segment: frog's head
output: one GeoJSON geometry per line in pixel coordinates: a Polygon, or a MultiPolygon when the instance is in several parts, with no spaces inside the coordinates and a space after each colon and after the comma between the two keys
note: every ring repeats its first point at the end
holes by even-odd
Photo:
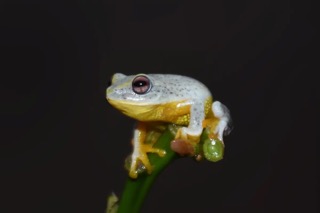
{"type": "Polygon", "coordinates": [[[125,114],[131,117],[135,118],[139,115],[151,110],[150,107],[158,103],[161,98],[161,92],[155,88],[158,86],[154,84],[154,80],[152,77],[145,74],[131,75],[126,75],[119,73],[113,75],[111,81],[111,85],[107,89],[106,93],[106,97],[109,103],[116,108],[125,114]]]}

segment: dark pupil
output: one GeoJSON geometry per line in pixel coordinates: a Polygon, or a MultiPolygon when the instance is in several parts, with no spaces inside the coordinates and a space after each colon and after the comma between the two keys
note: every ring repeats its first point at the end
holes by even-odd
{"type": "Polygon", "coordinates": [[[147,82],[146,81],[138,80],[140,81],[136,81],[132,84],[136,87],[142,87],[147,85],[147,82]]]}

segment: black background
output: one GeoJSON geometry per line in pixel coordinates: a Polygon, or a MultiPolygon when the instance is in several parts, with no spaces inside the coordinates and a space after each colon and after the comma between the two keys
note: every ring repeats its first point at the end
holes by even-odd
{"type": "Polygon", "coordinates": [[[177,160],[159,177],[145,202],[143,212],[316,212],[317,185],[316,168],[316,127],[315,120],[317,95],[315,78],[311,77],[315,55],[311,53],[315,37],[312,11],[303,2],[254,0],[247,1],[135,0],[104,1],[80,1],[76,2],[56,1],[0,2],[1,131],[0,164],[0,213],[33,212],[104,213],[107,196],[113,191],[120,196],[127,175],[123,168],[124,158],[131,152],[130,139],[134,121],[121,114],[110,106],[105,99],[105,90],[110,77],[115,71],[127,74],[146,73],[174,73],[197,78],[209,87],[215,98],[230,107],[235,127],[231,135],[225,138],[226,148],[225,158],[218,163],[201,162],[197,163],[190,159],[177,160]]]}

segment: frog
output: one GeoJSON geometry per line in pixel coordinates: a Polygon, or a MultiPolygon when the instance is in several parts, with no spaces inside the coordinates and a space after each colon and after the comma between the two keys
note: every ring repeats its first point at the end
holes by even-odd
{"type": "Polygon", "coordinates": [[[184,146],[187,144],[193,146],[199,143],[201,134],[205,128],[209,130],[209,137],[213,139],[217,139],[223,143],[223,136],[229,134],[232,128],[230,112],[228,108],[219,101],[213,99],[212,95],[208,87],[198,80],[194,78],[187,76],[175,74],[149,74],[141,73],[133,75],[126,75],[122,73],[115,73],[112,77],[109,85],[106,90],[106,99],[112,106],[124,114],[136,120],[137,122],[133,131],[133,136],[131,142],[133,146],[129,171],[130,178],[137,178],[139,165],[143,165],[148,173],[152,174],[152,166],[148,158],[148,153],[155,153],[161,157],[166,154],[165,150],[160,149],[155,147],[151,144],[145,143],[148,126],[155,123],[165,123],[174,124],[180,126],[176,132],[172,143],[179,142],[170,147],[179,154],[179,146],[184,146]]]}

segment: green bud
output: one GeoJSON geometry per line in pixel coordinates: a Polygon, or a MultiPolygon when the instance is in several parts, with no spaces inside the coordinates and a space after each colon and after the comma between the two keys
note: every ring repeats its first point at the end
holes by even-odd
{"type": "Polygon", "coordinates": [[[205,158],[210,161],[215,162],[216,162],[222,159],[223,158],[224,150],[224,144],[218,139],[211,139],[207,138],[204,142],[203,147],[203,153],[205,158]]]}

